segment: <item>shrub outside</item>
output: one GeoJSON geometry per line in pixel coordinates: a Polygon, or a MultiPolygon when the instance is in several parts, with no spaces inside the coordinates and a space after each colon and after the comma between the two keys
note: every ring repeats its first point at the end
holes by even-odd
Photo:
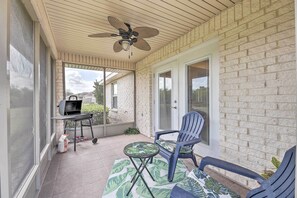
{"type": "MultiPolygon", "coordinates": [[[[104,113],[104,106],[99,104],[93,103],[91,104],[83,104],[81,109],[82,113],[88,113],[93,114],[93,125],[102,125],[104,120],[103,111],[104,113]]],[[[109,122],[108,117],[109,109],[110,108],[106,107],[106,123],[108,124],[109,122]]]]}

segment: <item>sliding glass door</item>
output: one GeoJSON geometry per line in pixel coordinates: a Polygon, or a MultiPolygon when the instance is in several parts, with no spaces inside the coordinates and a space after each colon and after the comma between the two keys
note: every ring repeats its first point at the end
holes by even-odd
{"type": "MultiPolygon", "coordinates": [[[[218,51],[219,47],[217,42],[214,40],[210,42],[184,53],[181,55],[177,55],[161,65],[153,65],[153,77],[154,81],[153,92],[154,96],[153,107],[154,122],[152,135],[159,130],[174,129],[178,130],[181,126],[183,116],[187,113],[193,111],[199,112],[203,116],[205,123],[200,136],[202,141],[194,146],[194,152],[202,156],[210,156],[217,157],[219,154],[219,60],[218,51]]],[[[174,135],[171,139],[175,139],[174,135]]]]}

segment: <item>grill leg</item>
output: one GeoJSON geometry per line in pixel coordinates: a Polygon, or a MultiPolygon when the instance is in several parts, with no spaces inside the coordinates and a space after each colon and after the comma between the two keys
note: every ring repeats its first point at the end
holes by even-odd
{"type": "Polygon", "coordinates": [[[80,121],[81,129],[81,137],[84,137],[83,132],[83,125],[82,121],[80,121]]]}
{"type": "Polygon", "coordinates": [[[94,138],[94,136],[93,132],[91,119],[87,119],[89,120],[89,123],[91,131],[92,138],[94,138]]]}
{"type": "Polygon", "coordinates": [[[65,121],[64,128],[64,134],[66,134],[67,123],[69,122],[65,121]]]}
{"type": "Polygon", "coordinates": [[[77,122],[75,121],[74,134],[74,151],[76,151],[76,128],[77,122]]]}

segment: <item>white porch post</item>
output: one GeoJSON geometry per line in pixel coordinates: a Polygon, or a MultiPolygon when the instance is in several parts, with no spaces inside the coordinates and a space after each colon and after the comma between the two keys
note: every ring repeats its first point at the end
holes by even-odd
{"type": "MultiPolygon", "coordinates": [[[[35,69],[34,78],[34,109],[34,119],[35,145],[35,165],[39,166],[40,162],[40,125],[39,118],[40,90],[40,25],[37,21],[34,24],[34,71],[35,69]]],[[[40,167],[38,167],[38,169],[36,179],[36,189],[40,189],[41,187],[40,174],[40,167]]]]}
{"type": "Polygon", "coordinates": [[[1,190],[0,197],[11,197],[10,184],[10,168],[9,147],[8,145],[9,141],[9,117],[10,115],[8,110],[10,105],[9,104],[10,90],[9,79],[7,75],[7,65],[9,62],[9,47],[10,39],[9,35],[10,29],[9,19],[10,11],[10,0],[2,0],[0,8],[0,50],[0,90],[1,94],[0,101],[0,124],[1,128],[0,149],[0,157],[1,161],[0,166],[0,171],[1,175],[0,176],[1,190]]]}

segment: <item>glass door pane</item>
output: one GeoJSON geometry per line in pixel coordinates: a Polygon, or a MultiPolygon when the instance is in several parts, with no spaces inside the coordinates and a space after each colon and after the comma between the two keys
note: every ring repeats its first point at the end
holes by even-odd
{"type": "Polygon", "coordinates": [[[168,72],[161,73],[159,74],[158,81],[158,85],[159,91],[158,89],[159,95],[159,129],[164,129],[162,130],[171,129],[171,98],[172,86],[172,82],[171,71],[166,71],[168,72]]]}
{"type": "Polygon", "coordinates": [[[206,144],[209,144],[209,60],[204,60],[206,61],[199,62],[188,66],[188,111],[196,111],[198,112],[204,117],[205,121],[205,125],[201,133],[202,142],[206,144]]]}

